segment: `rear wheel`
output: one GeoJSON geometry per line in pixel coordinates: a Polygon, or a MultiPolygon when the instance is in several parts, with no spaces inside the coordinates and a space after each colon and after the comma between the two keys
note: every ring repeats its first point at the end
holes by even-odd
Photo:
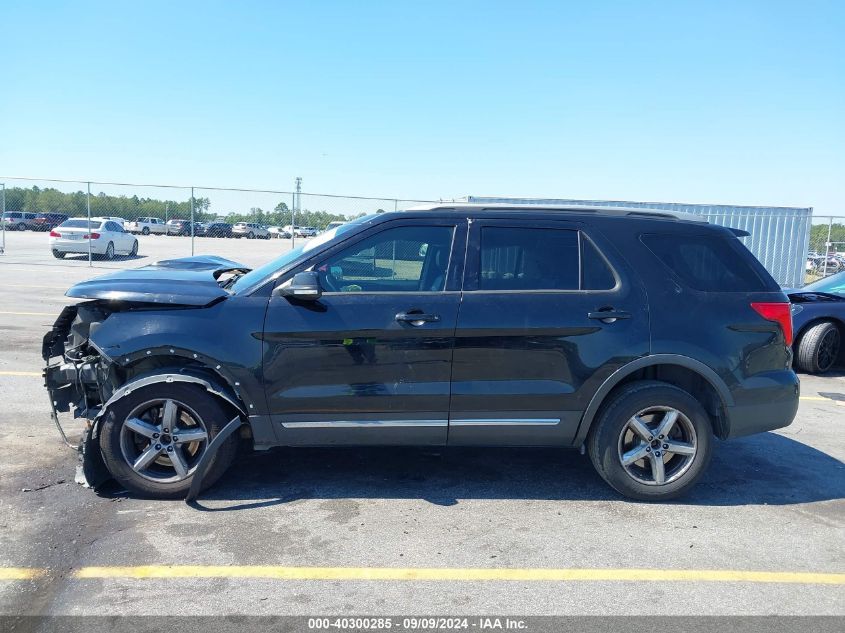
{"type": "Polygon", "coordinates": [[[706,469],[711,456],[712,428],[707,413],[699,402],[688,393],[672,385],[654,381],[642,381],[623,386],[603,409],[591,430],[587,442],[589,455],[597,471],[608,484],[627,497],[648,501],[660,501],[680,496],[693,486],[706,469]]]}
{"type": "Polygon", "coordinates": [[[247,235],[247,238],[250,239],[254,239],[255,235],[251,230],[247,235]]]}
{"type": "Polygon", "coordinates": [[[106,250],[104,254],[104,259],[109,260],[113,260],[115,253],[114,244],[110,241],[107,246],[106,250]]]}
{"type": "MultiPolygon", "coordinates": [[[[217,399],[201,388],[193,385],[162,383],[137,390],[111,406],[106,414],[101,431],[101,443],[103,458],[110,472],[119,483],[134,493],[153,498],[179,498],[185,495],[191,484],[194,472],[212,440],[228,422],[226,413],[217,399]]],[[[235,457],[237,448],[237,437],[231,436],[221,445],[203,479],[203,488],[210,486],[224,473],[235,457]]]]}
{"type": "Polygon", "coordinates": [[[17,228],[18,231],[24,231],[26,230],[26,226],[25,223],[21,223],[18,223],[16,228],[17,228]]]}
{"type": "Polygon", "coordinates": [[[807,329],[801,336],[797,345],[796,362],[799,369],[808,373],[823,373],[830,370],[839,357],[841,346],[841,337],[839,329],[833,322],[826,321],[816,324],[807,329]]]}
{"type": "Polygon", "coordinates": [[[60,259],[64,259],[66,255],[66,253],[65,252],[61,252],[57,250],[53,249],[52,254],[55,258],[60,259]]]}
{"type": "Polygon", "coordinates": [[[143,227],[142,232],[141,230],[142,235],[148,235],[150,234],[150,230],[149,227],[143,227]]]}
{"type": "Polygon", "coordinates": [[[139,244],[137,240],[136,239],[133,243],[132,249],[130,250],[129,255],[130,257],[134,257],[138,255],[139,244]]]}

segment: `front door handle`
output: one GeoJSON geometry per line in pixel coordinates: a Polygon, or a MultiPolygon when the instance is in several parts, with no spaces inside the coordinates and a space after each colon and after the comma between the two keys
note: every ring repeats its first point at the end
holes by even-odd
{"type": "Polygon", "coordinates": [[[629,312],[610,309],[604,309],[588,313],[588,318],[592,319],[596,319],[608,324],[613,323],[619,319],[626,319],[631,318],[631,314],[629,312]]]}
{"type": "Polygon", "coordinates": [[[398,313],[395,317],[396,321],[401,322],[408,323],[413,326],[420,326],[427,322],[440,322],[440,316],[435,314],[428,314],[418,310],[410,310],[412,311],[398,313]]]}

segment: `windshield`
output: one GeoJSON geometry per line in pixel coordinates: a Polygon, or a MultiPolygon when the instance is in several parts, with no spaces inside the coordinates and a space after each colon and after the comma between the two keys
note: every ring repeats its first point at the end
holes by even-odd
{"type": "Polygon", "coordinates": [[[258,283],[263,279],[270,276],[289,265],[302,255],[311,251],[317,247],[327,243],[336,237],[348,232],[360,224],[375,216],[369,215],[354,220],[328,231],[289,251],[277,258],[237,279],[231,288],[236,293],[242,290],[249,288],[258,283]]]}
{"type": "Polygon", "coordinates": [[[835,294],[845,297],[845,271],[843,271],[809,284],[800,290],[803,292],[823,292],[835,294]]]}
{"type": "MultiPolygon", "coordinates": [[[[73,228],[88,229],[89,223],[87,219],[72,219],[68,220],[61,224],[59,228],[73,228]]],[[[90,226],[91,229],[99,229],[102,223],[100,221],[92,220],[91,219],[90,226]]]]}

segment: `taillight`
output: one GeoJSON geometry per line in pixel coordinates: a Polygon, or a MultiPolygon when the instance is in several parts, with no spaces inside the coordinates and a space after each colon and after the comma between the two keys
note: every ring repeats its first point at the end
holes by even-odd
{"type": "Polygon", "coordinates": [[[751,302],[751,307],[765,319],[778,323],[783,331],[785,341],[787,346],[791,345],[793,340],[793,330],[791,310],[791,304],[787,302],[751,302]]]}
{"type": "Polygon", "coordinates": [[[60,238],[61,236],[61,234],[55,231],[51,230],[49,236],[55,238],[60,238]]]}
{"type": "Polygon", "coordinates": [[[85,234],[82,239],[89,240],[87,239],[95,240],[99,239],[101,234],[93,232],[90,234],[85,234]]]}

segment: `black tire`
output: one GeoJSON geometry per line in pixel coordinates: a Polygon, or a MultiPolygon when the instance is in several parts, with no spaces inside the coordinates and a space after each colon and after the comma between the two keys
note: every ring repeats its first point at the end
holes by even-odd
{"type": "MultiPolygon", "coordinates": [[[[225,426],[230,417],[215,397],[199,386],[174,383],[161,383],[138,389],[108,408],[102,423],[100,440],[103,459],[111,475],[123,486],[132,493],[150,498],[166,499],[183,498],[192,484],[193,472],[180,481],[166,482],[156,481],[134,471],[123,454],[123,428],[127,418],[138,407],[151,400],[170,399],[188,405],[202,420],[208,432],[208,437],[205,447],[225,426]]],[[[203,489],[210,487],[224,474],[236,456],[238,444],[237,434],[233,434],[221,445],[203,479],[203,489]]],[[[192,469],[196,466],[196,462],[191,465],[192,469]]]]}
{"type": "Polygon", "coordinates": [[[150,234],[150,230],[149,227],[143,227],[142,232],[141,230],[142,235],[148,235],[150,234]]]}
{"type": "Polygon", "coordinates": [[[26,226],[25,223],[18,223],[16,228],[17,228],[18,231],[24,231],[26,230],[26,226]]]}
{"type": "Polygon", "coordinates": [[[811,326],[802,333],[796,345],[796,364],[799,370],[813,374],[824,373],[830,370],[839,358],[841,347],[841,334],[836,324],[830,321],[822,321],[811,326]]]}
{"type": "Polygon", "coordinates": [[[114,243],[109,242],[106,249],[105,253],[103,255],[103,259],[108,260],[113,260],[115,255],[114,243]]]}
{"type": "MultiPolygon", "coordinates": [[[[626,385],[619,389],[603,407],[591,428],[587,441],[587,448],[591,461],[601,477],[618,492],[629,498],[645,501],[662,501],[680,496],[689,490],[704,472],[710,460],[712,448],[712,427],[709,417],[700,403],[686,391],[666,383],[655,381],[642,381],[626,385]],[[622,463],[622,440],[630,432],[629,421],[638,413],[662,407],[672,409],[679,413],[678,421],[672,429],[672,433],[680,433],[683,427],[688,429],[693,441],[678,439],[678,443],[692,443],[695,447],[694,453],[688,457],[680,454],[672,454],[668,459],[662,441],[674,441],[655,438],[652,443],[634,436],[645,450],[650,451],[649,458],[653,460],[657,450],[661,452],[660,460],[665,462],[666,484],[644,483],[632,476],[622,463]],[[675,466],[677,473],[672,475],[673,462],[679,460],[675,466]]],[[[631,463],[628,468],[634,470],[640,467],[631,463]]],[[[650,460],[644,459],[643,464],[648,465],[650,460]]],[[[654,474],[653,467],[649,466],[650,472],[654,474]]]]}
{"type": "Polygon", "coordinates": [[[254,239],[255,235],[251,230],[247,235],[247,239],[254,239]]]}
{"type": "Polygon", "coordinates": [[[55,258],[60,259],[64,259],[66,255],[66,253],[55,250],[52,250],[52,254],[55,258]]]}
{"type": "Polygon", "coordinates": [[[129,253],[130,258],[131,257],[135,257],[138,255],[139,243],[136,239],[133,244],[133,246],[129,253]]]}

